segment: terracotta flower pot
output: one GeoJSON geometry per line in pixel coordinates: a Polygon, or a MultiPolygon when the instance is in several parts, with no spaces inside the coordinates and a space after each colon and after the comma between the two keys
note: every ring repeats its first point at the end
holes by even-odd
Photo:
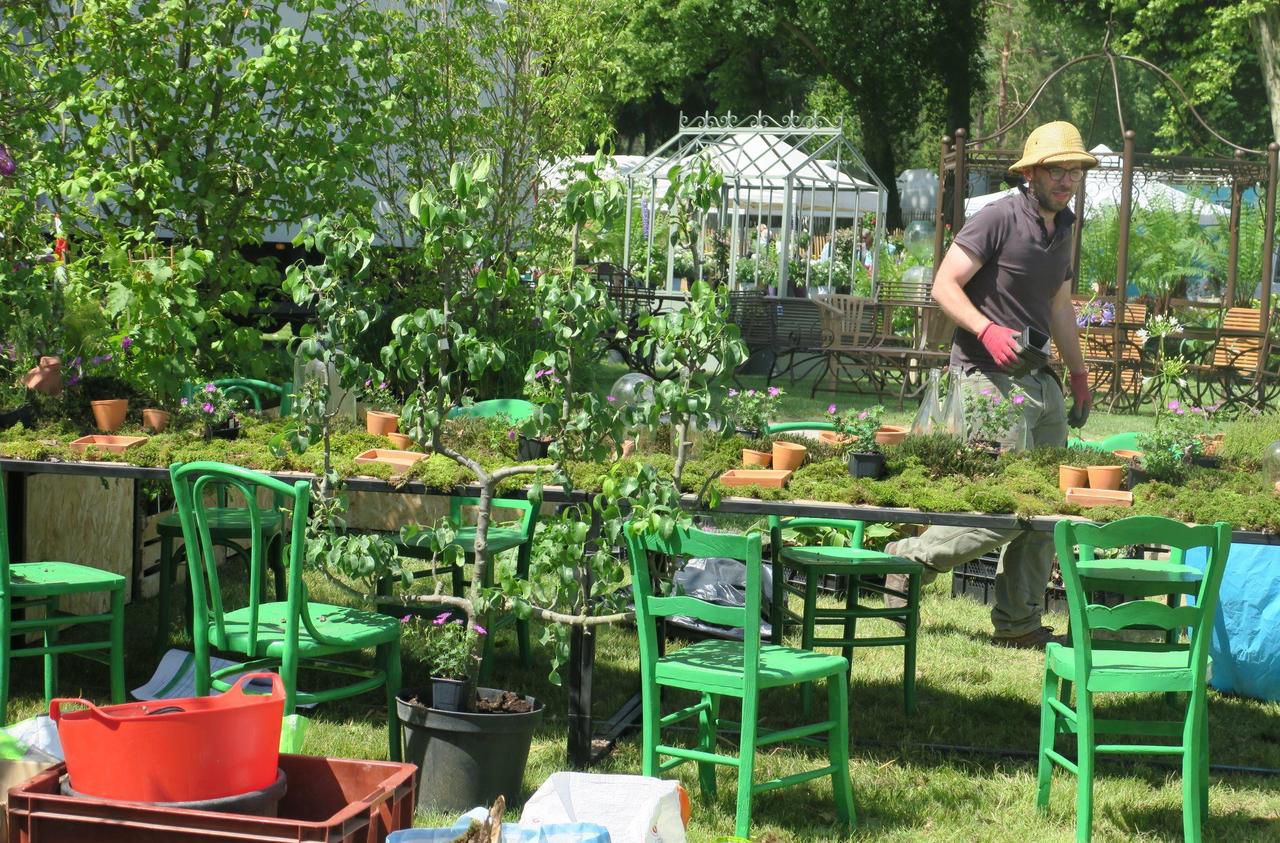
{"type": "Polygon", "coordinates": [[[774,442],[772,448],[772,460],[773,468],[777,470],[797,470],[803,463],[808,450],[805,446],[788,442],[774,442]]]}
{"type": "Polygon", "coordinates": [[[388,439],[392,442],[396,449],[405,450],[409,450],[416,444],[412,438],[408,435],[396,432],[386,434],[388,439]]]}
{"type": "Polygon", "coordinates": [[[876,442],[883,445],[888,444],[896,445],[901,444],[908,434],[908,428],[902,426],[888,425],[881,425],[875,435],[876,442]]]}
{"type": "Polygon", "coordinates": [[[1067,465],[1059,465],[1059,486],[1060,490],[1065,491],[1070,488],[1084,488],[1089,486],[1089,476],[1086,469],[1067,465]]]}
{"type": "Polygon", "coordinates": [[[1224,433],[1215,433],[1213,434],[1201,434],[1199,437],[1202,444],[1203,454],[1207,456],[1212,456],[1216,455],[1222,443],[1224,437],[1224,433]]]}
{"type": "Polygon", "coordinates": [[[128,399],[104,399],[91,401],[91,407],[97,428],[103,433],[112,433],[119,429],[124,423],[128,408],[128,399]]]}
{"type": "Polygon", "coordinates": [[[369,410],[366,413],[366,429],[371,434],[383,436],[398,430],[398,414],[383,411],[369,410]]]}
{"type": "Polygon", "coordinates": [[[56,356],[44,356],[39,359],[38,364],[27,372],[23,378],[23,383],[28,389],[50,395],[57,395],[62,391],[63,383],[60,358],[56,356]]]}
{"type": "Polygon", "coordinates": [[[1125,475],[1125,466],[1089,466],[1087,470],[1089,483],[1089,487],[1093,489],[1110,490],[1119,490],[1125,475]]]}
{"type": "Polygon", "coordinates": [[[154,433],[158,433],[166,429],[170,421],[170,414],[162,410],[152,408],[142,409],[142,427],[154,433]]]}
{"type": "Polygon", "coordinates": [[[819,433],[819,441],[829,446],[836,447],[840,447],[856,441],[855,437],[847,436],[836,431],[823,431],[819,433]]]}
{"type": "Polygon", "coordinates": [[[1113,451],[1114,455],[1123,459],[1133,461],[1141,459],[1143,456],[1143,452],[1141,451],[1129,449],[1118,449],[1113,451]]]}
{"type": "Polygon", "coordinates": [[[742,462],[744,467],[755,467],[768,468],[772,460],[772,453],[770,452],[747,449],[742,449],[742,462]]]}

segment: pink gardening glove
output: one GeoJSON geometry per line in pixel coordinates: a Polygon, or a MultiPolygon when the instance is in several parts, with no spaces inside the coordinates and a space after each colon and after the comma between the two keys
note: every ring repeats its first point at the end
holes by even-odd
{"type": "Polygon", "coordinates": [[[1087,420],[1090,412],[1092,400],[1089,388],[1087,372],[1069,373],[1069,384],[1073,399],[1073,405],[1068,415],[1068,423],[1071,428],[1082,428],[1087,420]]]}
{"type": "Polygon", "coordinates": [[[987,326],[979,333],[978,338],[997,365],[1007,369],[1018,362],[1018,357],[1021,347],[1018,341],[1019,335],[1018,331],[989,322],[987,326]]]}

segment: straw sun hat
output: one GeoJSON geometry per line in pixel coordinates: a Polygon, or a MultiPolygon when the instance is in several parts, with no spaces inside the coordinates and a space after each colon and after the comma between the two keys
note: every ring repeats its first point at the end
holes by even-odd
{"type": "Polygon", "coordinates": [[[1022,158],[1009,167],[1010,171],[1020,171],[1026,168],[1042,165],[1065,165],[1078,164],[1087,169],[1097,165],[1099,160],[1085,149],[1079,130],[1071,123],[1063,121],[1056,121],[1039,126],[1031,132],[1026,141],[1022,158]]]}

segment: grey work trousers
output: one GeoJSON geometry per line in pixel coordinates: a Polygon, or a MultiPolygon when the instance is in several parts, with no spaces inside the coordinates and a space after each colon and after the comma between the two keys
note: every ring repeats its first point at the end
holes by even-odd
{"type": "MultiPolygon", "coordinates": [[[[1054,554],[1052,534],[1047,532],[985,529],[966,527],[933,526],[917,537],[898,540],[895,544],[896,555],[923,563],[926,567],[925,581],[1003,546],[995,578],[995,603],[991,615],[996,637],[1016,637],[1040,628],[1044,595],[1051,571],[1054,554]]],[[[963,375],[962,385],[966,392],[977,392],[985,388],[997,390],[1006,397],[1015,384],[1026,392],[1023,417],[1030,446],[1065,446],[1068,433],[1065,402],[1060,382],[1044,369],[1019,378],[1003,374],[976,371],[963,375]]]]}

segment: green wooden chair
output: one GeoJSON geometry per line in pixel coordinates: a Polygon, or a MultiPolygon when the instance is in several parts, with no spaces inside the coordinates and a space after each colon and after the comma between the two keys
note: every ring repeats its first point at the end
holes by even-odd
{"type": "Polygon", "coordinates": [[[44,660],[44,692],[46,705],[57,694],[59,654],[108,650],[112,703],[124,702],[124,594],[126,579],[120,575],[80,564],[52,561],[11,563],[7,528],[5,486],[4,477],[0,475],[0,639],[0,725],[7,722],[7,706],[11,673],[10,664],[12,658],[42,656],[44,660]],[[103,592],[108,594],[109,610],[103,613],[73,614],[60,610],[59,601],[62,596],[103,592]],[[63,641],[58,638],[63,627],[104,622],[110,626],[107,640],[63,641]],[[40,644],[25,645],[25,637],[32,633],[42,634],[40,644]],[[32,617],[28,609],[44,609],[43,617],[32,617]]]}
{"type": "Polygon", "coordinates": [[[1060,521],[1055,528],[1055,543],[1067,595],[1073,638],[1071,647],[1050,642],[1045,651],[1046,667],[1042,692],[1037,806],[1047,808],[1054,764],[1077,775],[1077,841],[1091,839],[1095,754],[1174,754],[1182,759],[1184,836],[1187,841],[1201,840],[1201,824],[1208,811],[1208,762],[1207,677],[1210,641],[1220,586],[1230,545],[1230,526],[1224,522],[1194,527],[1161,517],[1138,516],[1103,525],[1060,521]],[[1193,605],[1171,605],[1140,598],[1111,607],[1088,603],[1082,571],[1114,564],[1122,570],[1135,560],[1094,560],[1095,549],[1128,547],[1134,545],[1161,545],[1183,553],[1192,548],[1206,548],[1205,572],[1198,582],[1193,605]],[[1094,697],[1107,694],[1157,693],[1190,695],[1179,720],[1137,720],[1098,717],[1094,697]],[[1187,631],[1190,640],[1185,646],[1132,646],[1110,640],[1100,648],[1092,633],[1102,630],[1115,631],[1136,627],[1187,631]],[[1062,732],[1076,735],[1077,757],[1073,762],[1054,748],[1054,737],[1062,732]],[[1135,735],[1148,739],[1140,743],[1103,743],[1102,737],[1110,734],[1135,735]],[[1068,682],[1077,688],[1073,707],[1068,682]],[[1151,738],[1165,738],[1173,742],[1155,743],[1151,738]]]}
{"type": "Polygon", "coordinates": [[[382,687],[386,693],[389,758],[400,761],[401,746],[395,696],[400,689],[400,624],[397,618],[374,612],[309,601],[302,575],[311,485],[304,479],[290,484],[248,469],[212,461],[171,465],[170,473],[182,522],[193,597],[196,691],[200,695],[231,687],[224,677],[245,670],[278,669],[286,687],[285,715],[294,713],[298,704],[319,703],[353,696],[382,687]],[[241,606],[233,609],[222,589],[210,527],[210,494],[218,484],[239,493],[251,528],[249,593],[241,606]],[[270,602],[264,601],[263,574],[265,559],[264,513],[257,503],[259,489],[284,498],[291,515],[289,531],[287,599],[270,602]],[[298,691],[298,670],[325,671],[356,679],[311,693],[298,691]],[[212,649],[244,657],[244,665],[211,672],[209,659],[212,649]],[[377,649],[377,667],[370,669],[331,658],[373,648],[377,649]]]}
{"type": "Polygon", "coordinates": [[[492,399],[474,403],[470,405],[454,407],[448,411],[447,418],[491,418],[501,415],[506,416],[514,422],[519,422],[528,418],[537,410],[537,406],[532,403],[522,399],[492,399]]]}
{"type": "Polygon", "coordinates": [[[689,760],[697,762],[703,800],[711,800],[715,792],[715,764],[737,768],[736,836],[748,837],[752,798],[757,793],[820,778],[831,777],[836,813],[841,822],[853,828],[856,818],[848,766],[848,662],[843,657],[760,643],[761,538],[758,533],[744,536],[707,533],[696,529],[677,529],[668,541],[654,535],[636,536],[628,525],[627,534],[640,646],[643,719],[643,775],[655,776],[689,760]],[[746,564],[746,607],[718,606],[687,595],[658,596],[651,581],[650,552],[670,557],[730,557],[746,564]],[[828,700],[826,720],[769,733],[758,727],[760,694],[767,689],[809,684],[825,678],[828,700]],[[811,738],[825,734],[827,765],[763,782],[753,781],[756,749],[781,741],[811,738]],[[658,619],[674,615],[690,616],[706,622],[743,629],[743,641],[702,640],[662,656],[657,633],[658,619]],[[718,715],[721,696],[741,698],[741,723],[732,727],[740,733],[739,753],[735,756],[718,751],[717,732],[730,724],[718,715]],[[697,744],[693,748],[664,744],[660,730],[690,719],[697,721],[697,744]],[[663,716],[661,705],[663,687],[696,692],[699,702],[663,716]]]}
{"type": "MultiPolygon", "coordinates": [[[[773,588],[771,605],[772,643],[781,645],[787,624],[795,622],[802,628],[801,649],[811,650],[818,646],[839,647],[851,666],[854,647],[901,646],[904,651],[904,707],[908,713],[915,713],[915,679],[920,597],[923,564],[861,547],[865,525],[864,521],[826,518],[769,516],[773,588]],[[845,532],[849,540],[846,546],[786,546],[783,536],[783,529],[821,527],[845,532]],[[827,574],[847,578],[845,607],[819,607],[817,601],[820,582],[827,574]],[[857,636],[858,619],[887,618],[901,623],[901,635],[857,636]],[[862,589],[903,599],[905,606],[867,605],[859,602],[862,589]],[[890,574],[906,574],[909,588],[905,593],[885,586],[882,579],[890,574]],[[787,582],[786,568],[798,569],[805,577],[802,586],[787,582]],[[788,593],[800,596],[802,609],[798,614],[787,609],[788,593]],[[839,635],[821,635],[820,627],[839,627],[839,635]]],[[[811,711],[813,689],[806,687],[802,693],[805,714],[811,711]]]]}
{"type": "MultiPolygon", "coordinates": [[[[537,523],[538,509],[528,500],[496,498],[492,504],[492,512],[507,510],[519,512],[519,519],[509,526],[504,526],[496,521],[492,522],[487,533],[486,563],[483,586],[487,588],[494,585],[494,565],[497,555],[513,549],[517,549],[517,575],[524,580],[528,578],[533,537],[537,523]]],[[[478,506],[480,501],[478,497],[455,496],[450,499],[450,518],[458,526],[453,543],[462,549],[465,561],[461,565],[438,564],[411,573],[414,578],[446,574],[450,576],[454,595],[462,595],[466,586],[464,566],[475,562],[476,526],[464,524],[464,510],[478,506]]],[[[515,626],[520,657],[525,667],[532,666],[529,619],[520,619],[509,613],[498,615],[491,613],[482,622],[491,634],[486,635],[479,678],[486,682],[492,673],[495,632],[511,624],[515,626]]],[[[412,542],[406,542],[397,535],[395,539],[401,555],[434,562],[430,549],[414,546],[412,542]]]]}

